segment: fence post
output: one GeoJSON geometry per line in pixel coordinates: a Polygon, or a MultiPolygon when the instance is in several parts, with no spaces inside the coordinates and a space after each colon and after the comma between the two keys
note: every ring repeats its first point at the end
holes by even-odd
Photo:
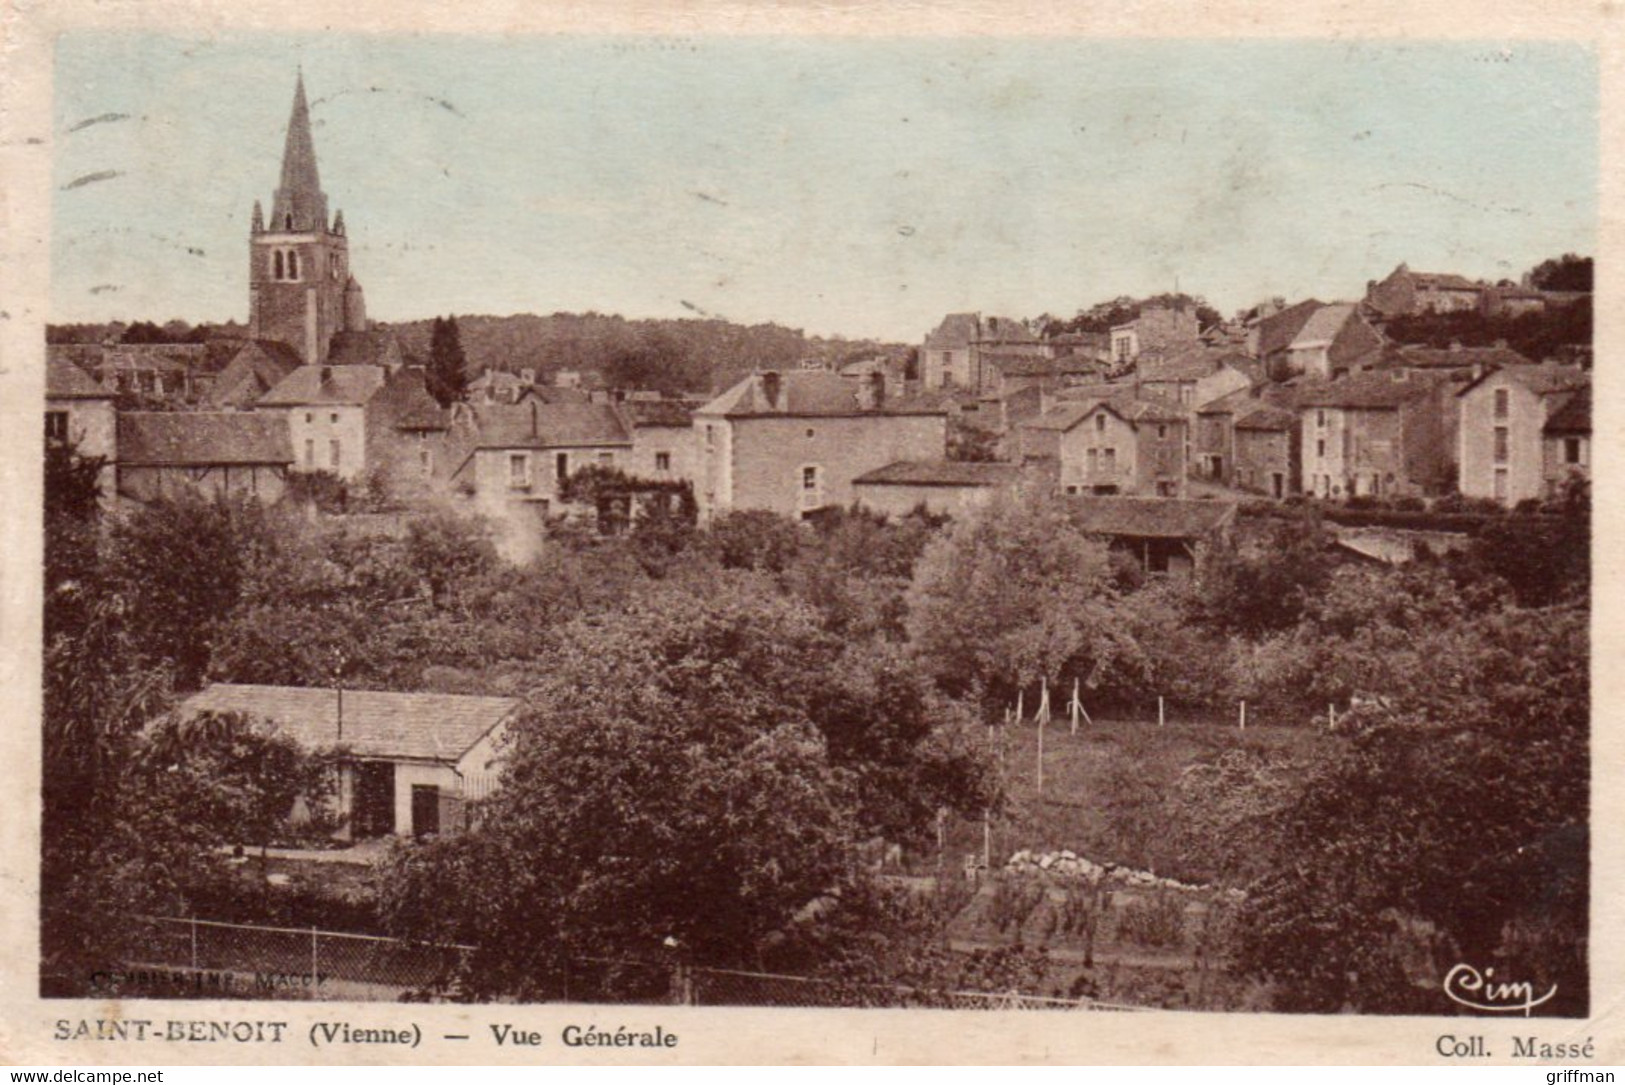
{"type": "Polygon", "coordinates": [[[1158,727],[1165,726],[1165,721],[1164,698],[1160,694],[1158,697],[1158,727]]]}
{"type": "Polygon", "coordinates": [[[1239,730],[1244,730],[1246,725],[1247,715],[1247,704],[1244,699],[1240,701],[1239,726],[1239,730]]]}
{"type": "Polygon", "coordinates": [[[197,927],[197,919],[194,914],[189,920],[191,949],[191,967],[194,972],[199,968],[197,927]]]}
{"type": "Polygon", "coordinates": [[[1336,727],[1335,704],[1328,702],[1328,731],[1334,731],[1336,727]]]}

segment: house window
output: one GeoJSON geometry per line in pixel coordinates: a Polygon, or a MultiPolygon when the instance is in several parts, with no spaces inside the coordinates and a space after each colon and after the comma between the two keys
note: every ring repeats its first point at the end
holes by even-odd
{"type": "Polygon", "coordinates": [[[1160,441],[1167,438],[1167,428],[1166,424],[1159,424],[1157,427],[1157,436],[1160,441]]]}
{"type": "Polygon", "coordinates": [[[1106,425],[1106,419],[1104,413],[1098,413],[1095,417],[1095,427],[1097,432],[1104,432],[1106,425]]]}
{"type": "Polygon", "coordinates": [[[1316,443],[1317,452],[1316,453],[1318,458],[1324,458],[1326,454],[1326,443],[1324,439],[1319,439],[1316,443]]]}
{"type": "Polygon", "coordinates": [[[1116,471],[1115,448],[1107,448],[1102,451],[1102,467],[1105,473],[1113,473],[1116,471]]]}
{"type": "Polygon", "coordinates": [[[558,481],[562,482],[568,477],[569,471],[569,458],[567,453],[560,452],[556,454],[555,469],[556,477],[558,481]]]}
{"type": "Polygon", "coordinates": [[[529,456],[522,453],[509,454],[509,487],[515,489],[522,489],[529,487],[529,456]]]}
{"type": "Polygon", "coordinates": [[[809,439],[814,438],[815,434],[815,430],[812,428],[808,428],[805,432],[805,436],[809,439]]]}
{"type": "Polygon", "coordinates": [[[299,263],[297,253],[291,251],[287,253],[287,278],[290,280],[298,280],[299,276],[299,263]]]}
{"type": "Polygon", "coordinates": [[[655,469],[660,472],[666,472],[670,470],[671,464],[671,457],[669,452],[657,452],[655,455],[655,469]]]}
{"type": "Polygon", "coordinates": [[[432,452],[430,448],[425,445],[419,449],[420,470],[423,477],[429,477],[432,473],[433,469],[432,460],[432,452]]]}
{"type": "Polygon", "coordinates": [[[1496,427],[1494,431],[1494,462],[1499,463],[1507,463],[1509,459],[1509,432],[1507,427],[1496,427]]]}
{"type": "Polygon", "coordinates": [[[313,424],[313,417],[314,417],[312,412],[306,412],[305,419],[307,424],[313,424]]]}
{"type": "Polygon", "coordinates": [[[1317,410],[1317,427],[1321,428],[1325,428],[1326,424],[1326,415],[1324,410],[1317,410]]]}
{"type": "Polygon", "coordinates": [[[818,468],[815,466],[808,466],[802,468],[802,487],[803,491],[816,491],[818,482],[818,468]]]}
{"type": "Polygon", "coordinates": [[[1089,448],[1086,455],[1087,461],[1087,472],[1092,475],[1097,472],[1098,466],[1098,450],[1094,448],[1089,448]]]}
{"type": "Polygon", "coordinates": [[[330,463],[331,467],[336,470],[340,464],[340,441],[334,440],[329,441],[330,463]]]}
{"type": "Polygon", "coordinates": [[[330,422],[336,425],[339,421],[339,414],[335,412],[330,414],[330,422]]]}
{"type": "Polygon", "coordinates": [[[605,467],[613,466],[614,462],[614,453],[610,451],[599,452],[597,456],[597,461],[600,466],[605,467]]]}
{"type": "Polygon", "coordinates": [[[50,443],[65,443],[68,439],[68,413],[64,411],[46,411],[45,416],[45,440],[50,443]]]}
{"type": "Polygon", "coordinates": [[[1503,420],[1509,418],[1509,390],[1505,388],[1497,388],[1494,393],[1494,417],[1498,420],[1503,420]]]}
{"type": "Polygon", "coordinates": [[[314,447],[315,443],[313,439],[306,439],[304,447],[304,462],[306,467],[313,468],[315,461],[315,456],[314,447]]]}
{"type": "Polygon", "coordinates": [[[1507,500],[1508,494],[1508,471],[1504,468],[1496,468],[1494,472],[1494,496],[1495,500],[1503,502],[1507,500]]]}
{"type": "Polygon", "coordinates": [[[1065,488],[1065,492],[1069,495],[1077,495],[1079,491],[1077,485],[1069,485],[1065,488]]]}
{"type": "Polygon", "coordinates": [[[1579,437],[1570,437],[1563,440],[1563,463],[1570,465],[1578,465],[1582,463],[1582,443],[1579,437]]]}
{"type": "Polygon", "coordinates": [[[705,441],[708,449],[714,448],[715,444],[715,429],[713,425],[707,424],[705,427],[705,441]]]}
{"type": "Polygon", "coordinates": [[[274,279],[279,280],[284,279],[284,267],[283,254],[279,249],[272,252],[272,271],[274,279]]]}

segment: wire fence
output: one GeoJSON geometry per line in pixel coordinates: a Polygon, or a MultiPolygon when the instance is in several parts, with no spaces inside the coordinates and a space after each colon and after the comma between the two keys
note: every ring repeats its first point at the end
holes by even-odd
{"type": "MultiPolygon", "coordinates": [[[[216,995],[258,998],[364,999],[416,999],[453,988],[461,970],[471,962],[476,946],[430,945],[377,936],[299,928],[266,927],[193,918],[134,916],[127,945],[127,977],[148,982],[133,994],[190,997],[198,983],[150,982],[155,975],[172,980],[211,977],[206,986],[216,995]]],[[[777,1007],[923,1007],[953,1009],[1136,1011],[1141,1007],[1023,993],[942,990],[750,971],[688,966],[679,963],[577,957],[564,972],[562,995],[566,1001],[583,1003],[777,1007]]]]}

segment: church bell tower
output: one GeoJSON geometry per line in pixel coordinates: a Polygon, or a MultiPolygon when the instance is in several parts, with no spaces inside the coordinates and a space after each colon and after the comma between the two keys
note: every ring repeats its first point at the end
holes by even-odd
{"type": "Polygon", "coordinates": [[[268,219],[257,200],[252,215],[250,257],[250,337],[279,341],[293,348],[307,365],[326,363],[334,333],[366,330],[360,288],[349,273],[347,240],[341,211],[330,223],[326,196],[321,187],[310,126],[309,110],[301,72],[298,76],[282,161],[280,183],[276,189],[268,219]]]}

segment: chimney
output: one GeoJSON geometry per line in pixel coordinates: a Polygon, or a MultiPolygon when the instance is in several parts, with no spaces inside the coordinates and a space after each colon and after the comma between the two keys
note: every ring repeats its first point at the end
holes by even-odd
{"type": "Polygon", "coordinates": [[[780,410],[781,381],[781,376],[776,370],[763,371],[760,376],[762,392],[770,410],[780,410]]]}
{"type": "Polygon", "coordinates": [[[539,435],[539,409],[536,400],[530,400],[530,419],[531,437],[536,439],[539,435]]]}
{"type": "Polygon", "coordinates": [[[878,368],[869,374],[869,381],[871,388],[872,408],[878,409],[884,404],[886,388],[886,375],[884,371],[878,368]]]}

